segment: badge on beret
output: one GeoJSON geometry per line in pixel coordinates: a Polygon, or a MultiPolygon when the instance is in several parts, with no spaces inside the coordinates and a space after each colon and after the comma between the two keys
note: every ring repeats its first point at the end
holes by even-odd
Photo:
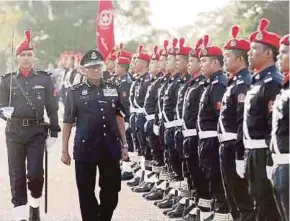
{"type": "Polygon", "coordinates": [[[157,58],[155,54],[153,54],[151,58],[153,60],[155,60],[157,58]]]}
{"type": "Polygon", "coordinates": [[[263,36],[261,32],[259,32],[258,34],[257,32],[256,39],[257,41],[261,41],[263,38],[263,36]]]}
{"type": "Polygon", "coordinates": [[[180,54],[180,48],[177,48],[176,51],[177,54],[180,54]]]}
{"type": "Polygon", "coordinates": [[[94,50],[91,55],[91,59],[96,59],[97,57],[97,55],[94,50]]]}
{"type": "Polygon", "coordinates": [[[230,42],[230,46],[233,47],[235,47],[237,43],[235,42],[237,41],[233,40],[230,42]]]}
{"type": "Polygon", "coordinates": [[[206,56],[207,55],[207,51],[205,47],[204,49],[201,50],[201,55],[206,56]]]}
{"type": "Polygon", "coordinates": [[[173,54],[175,50],[174,48],[171,48],[170,51],[171,54],[173,54]]]}
{"type": "Polygon", "coordinates": [[[196,55],[195,50],[191,50],[190,54],[191,56],[195,56],[196,55]]]}

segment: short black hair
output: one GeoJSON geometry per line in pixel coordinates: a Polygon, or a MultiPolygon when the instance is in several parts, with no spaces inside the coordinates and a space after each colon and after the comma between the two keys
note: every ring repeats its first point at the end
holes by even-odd
{"type": "Polygon", "coordinates": [[[268,44],[262,43],[263,47],[264,52],[265,51],[268,50],[272,50],[273,54],[273,60],[276,64],[277,60],[277,56],[279,53],[278,48],[277,48],[273,46],[268,44]]]}
{"type": "Polygon", "coordinates": [[[212,60],[217,60],[220,64],[222,68],[224,64],[224,60],[222,59],[224,59],[223,55],[220,55],[216,56],[211,56],[211,60],[214,61],[212,60]]]}
{"type": "Polygon", "coordinates": [[[233,49],[232,51],[236,58],[242,57],[247,67],[248,65],[249,67],[248,56],[248,51],[239,49],[233,49]]]}

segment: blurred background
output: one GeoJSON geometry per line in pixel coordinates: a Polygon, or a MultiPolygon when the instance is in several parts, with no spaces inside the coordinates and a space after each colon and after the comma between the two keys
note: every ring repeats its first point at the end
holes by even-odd
{"type": "MultiPolygon", "coordinates": [[[[165,39],[170,40],[175,37],[184,37],[187,44],[194,46],[197,39],[206,33],[210,35],[212,43],[221,46],[230,38],[229,31],[232,25],[237,24],[241,27],[240,37],[246,37],[257,28],[258,22],[261,17],[265,17],[272,21],[268,29],[281,35],[289,33],[289,1],[257,1],[203,0],[145,0],[141,1],[119,0],[113,2],[114,12],[115,44],[124,43],[126,48],[134,52],[139,43],[143,43],[148,51],[151,51],[153,44],[161,45],[165,39]]],[[[77,51],[83,53],[96,47],[96,20],[98,1],[51,1],[47,0],[35,1],[0,1],[0,73],[2,74],[11,69],[11,56],[12,50],[20,41],[24,40],[24,29],[30,29],[33,37],[33,43],[36,47],[37,65],[38,69],[47,69],[48,65],[55,66],[62,52],[68,50],[77,51]]]]}

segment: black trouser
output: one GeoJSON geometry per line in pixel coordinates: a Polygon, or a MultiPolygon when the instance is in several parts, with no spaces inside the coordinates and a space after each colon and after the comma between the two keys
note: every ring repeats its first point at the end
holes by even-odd
{"type": "MultiPolygon", "coordinates": [[[[199,198],[210,200],[211,198],[209,191],[209,186],[208,182],[205,178],[204,174],[201,169],[199,165],[198,150],[198,138],[197,136],[194,136],[185,138],[184,139],[183,145],[184,149],[184,154],[185,160],[190,176],[192,183],[192,187],[193,185],[196,190],[196,202],[198,202],[199,198]]],[[[201,209],[200,207],[201,211],[207,211],[202,208],[201,209]]]]}
{"type": "Polygon", "coordinates": [[[134,151],[139,151],[140,147],[137,136],[136,118],[136,113],[132,113],[129,119],[130,130],[132,139],[132,142],[134,147],[134,151]]]}
{"type": "Polygon", "coordinates": [[[154,120],[149,120],[151,121],[147,121],[145,129],[147,144],[148,147],[150,148],[153,159],[154,160],[161,163],[163,162],[163,152],[162,148],[160,144],[159,137],[154,134],[153,129],[154,124],[154,120]]]}
{"type": "Polygon", "coordinates": [[[235,140],[227,141],[220,144],[220,163],[222,178],[223,183],[225,191],[225,195],[229,206],[230,211],[234,220],[245,221],[254,221],[255,217],[254,204],[249,194],[247,180],[239,177],[236,171],[235,156],[235,140]]]}
{"type": "Polygon", "coordinates": [[[266,169],[267,153],[267,148],[263,149],[246,149],[245,153],[246,159],[246,178],[248,181],[250,193],[254,201],[257,212],[256,217],[257,221],[274,221],[280,220],[279,215],[274,199],[273,194],[273,190],[270,181],[267,177],[266,169]]]}
{"type": "MultiPolygon", "coordinates": [[[[132,131],[130,125],[129,127],[126,131],[126,138],[128,145],[128,150],[129,152],[133,152],[134,151],[134,147],[132,137],[132,131]]],[[[129,120],[128,118],[126,121],[126,123],[128,119],[129,122],[129,120]]]]}
{"type": "Polygon", "coordinates": [[[229,213],[228,205],[225,198],[225,194],[224,189],[222,184],[220,168],[219,157],[219,143],[217,137],[212,137],[210,138],[201,139],[199,145],[199,160],[200,166],[205,175],[205,177],[209,183],[209,190],[215,201],[214,204],[214,211],[218,213],[229,213]]]}
{"type": "Polygon", "coordinates": [[[6,140],[8,157],[8,161],[10,182],[12,197],[12,202],[15,207],[27,204],[27,186],[26,179],[28,179],[28,189],[30,190],[32,198],[39,198],[42,196],[42,192],[44,180],[43,162],[44,150],[46,139],[46,131],[44,127],[39,127],[35,125],[24,127],[14,122],[7,122],[6,129],[6,140]],[[27,169],[27,175],[25,174],[27,169]]]}
{"type": "Polygon", "coordinates": [[[171,128],[169,128],[165,129],[164,134],[165,152],[165,158],[169,158],[166,160],[169,162],[167,162],[173,171],[176,173],[182,174],[182,167],[179,160],[179,156],[178,152],[175,148],[175,141],[174,137],[175,133],[175,128],[173,127],[171,128]]]}
{"type": "Polygon", "coordinates": [[[139,153],[145,157],[145,160],[152,160],[152,157],[150,148],[147,144],[145,131],[144,127],[146,120],[145,115],[140,113],[138,115],[137,113],[136,120],[137,136],[140,147],[140,151],[139,153]]]}
{"type": "Polygon", "coordinates": [[[118,193],[121,189],[121,175],[119,159],[110,156],[104,146],[102,146],[103,149],[98,161],[93,163],[81,162],[75,162],[76,179],[78,190],[80,206],[82,218],[83,221],[110,221],[112,217],[114,211],[118,203],[118,193]],[[100,193],[99,191],[100,205],[96,198],[95,192],[96,172],[97,166],[99,170],[99,179],[100,193]]]}
{"type": "Polygon", "coordinates": [[[289,164],[286,164],[282,165],[278,165],[278,166],[274,168],[273,176],[272,177],[272,181],[274,192],[274,196],[282,221],[289,221],[289,164]]]}
{"type": "Polygon", "coordinates": [[[175,128],[174,139],[175,145],[174,150],[175,151],[171,152],[171,158],[173,169],[176,174],[178,177],[182,177],[184,172],[186,172],[186,168],[185,171],[183,169],[183,140],[182,127],[177,127],[175,128]]]}

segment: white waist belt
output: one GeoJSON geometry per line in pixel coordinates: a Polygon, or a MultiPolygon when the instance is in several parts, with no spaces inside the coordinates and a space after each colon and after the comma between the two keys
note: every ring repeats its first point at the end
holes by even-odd
{"type": "Polygon", "coordinates": [[[272,154],[272,159],[273,157],[274,164],[278,165],[289,164],[290,162],[290,154],[288,153],[284,153],[286,154],[272,154]]]}
{"type": "Polygon", "coordinates": [[[158,117],[160,121],[162,118],[162,113],[158,113],[158,117]]]}
{"type": "Polygon", "coordinates": [[[156,117],[154,116],[156,115],[153,114],[145,116],[146,120],[149,121],[154,119],[156,117]]]}
{"type": "Polygon", "coordinates": [[[144,108],[136,108],[135,111],[137,113],[144,113],[144,108]]]}
{"type": "Polygon", "coordinates": [[[199,139],[211,138],[212,137],[217,137],[217,131],[201,131],[198,133],[199,139]]]}
{"type": "Polygon", "coordinates": [[[178,126],[182,126],[183,122],[183,120],[181,119],[177,120],[175,120],[176,124],[175,126],[177,127],[178,126]]]}
{"type": "Polygon", "coordinates": [[[182,131],[183,135],[184,138],[193,136],[197,136],[197,130],[195,129],[187,129],[182,131]]]}
{"type": "Polygon", "coordinates": [[[174,127],[182,126],[183,121],[181,120],[173,120],[175,121],[166,122],[164,123],[165,129],[171,128],[174,127]]]}
{"type": "Polygon", "coordinates": [[[130,106],[130,113],[136,113],[136,111],[134,107],[130,106]]]}
{"type": "Polygon", "coordinates": [[[227,133],[218,134],[219,141],[222,142],[233,140],[236,140],[237,138],[237,134],[235,133],[225,132],[227,133]]]}
{"type": "Polygon", "coordinates": [[[253,139],[249,139],[251,140],[244,139],[243,142],[246,149],[259,149],[268,148],[264,139],[255,140],[253,139]]]}

